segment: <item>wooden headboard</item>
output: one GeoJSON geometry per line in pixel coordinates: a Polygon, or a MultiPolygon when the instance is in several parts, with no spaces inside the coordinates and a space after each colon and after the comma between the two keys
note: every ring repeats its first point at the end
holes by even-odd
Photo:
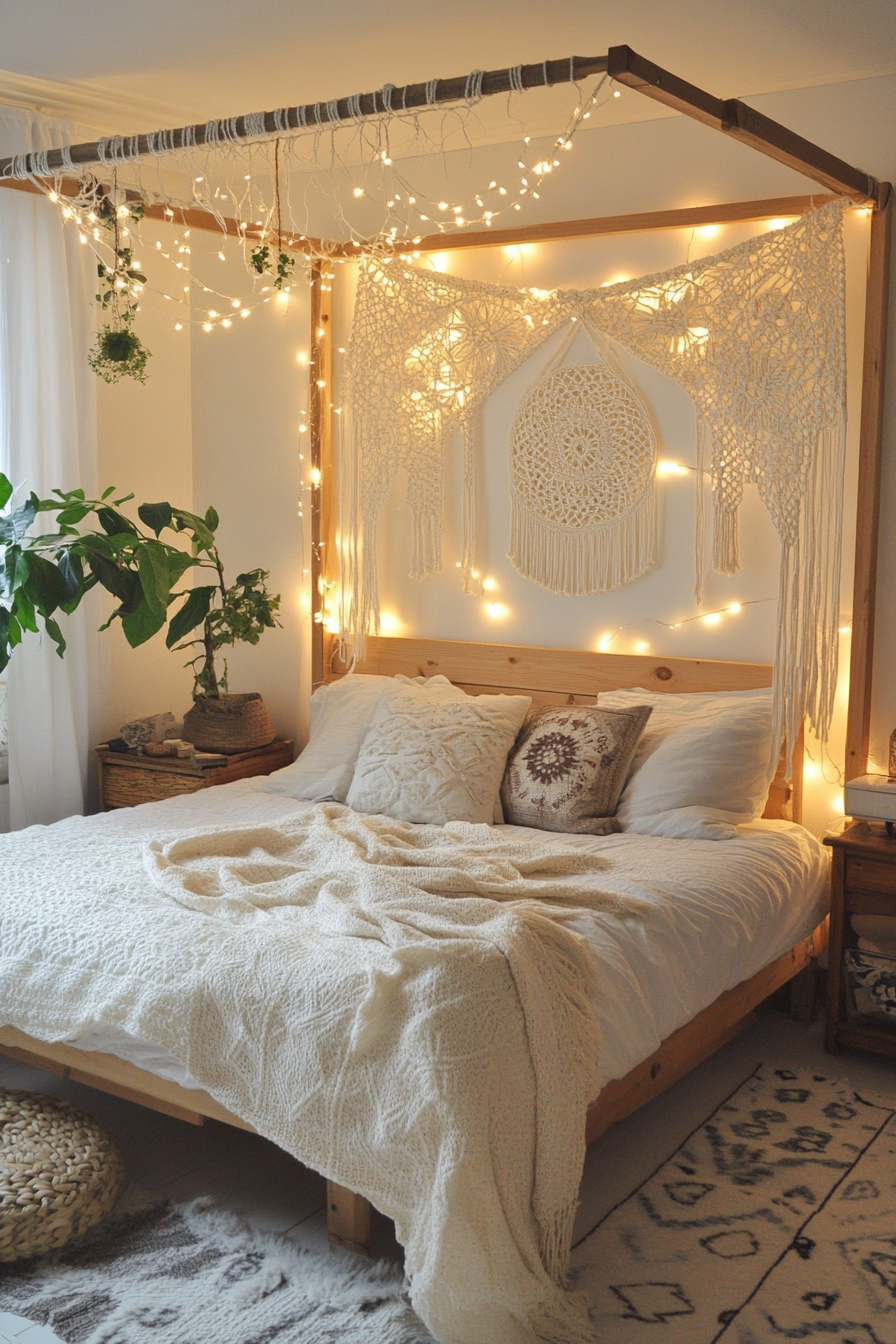
{"type": "MultiPolygon", "coordinates": [[[[538,704],[593,704],[598,692],[630,687],[641,687],[659,692],[735,691],[768,687],[772,681],[772,665],[571,650],[382,636],[369,638],[367,656],[355,669],[363,674],[429,676],[441,673],[468,693],[526,693],[538,704]]],[[[803,746],[802,732],[794,750],[792,784],[784,784],[785,768],[783,757],[770,789],[764,817],[801,821],[803,746]]],[[[337,660],[335,639],[330,635],[324,651],[324,681],[338,680],[346,670],[337,660]]]]}

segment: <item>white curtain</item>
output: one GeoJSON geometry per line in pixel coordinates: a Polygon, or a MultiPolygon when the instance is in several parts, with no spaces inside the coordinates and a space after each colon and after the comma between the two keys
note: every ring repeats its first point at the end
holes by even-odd
{"type": "MultiPolygon", "coordinates": [[[[96,490],[96,390],[86,358],[94,335],[92,252],[79,243],[75,229],[63,229],[57,209],[43,197],[0,187],[0,465],[16,486],[47,496],[54,488],[96,490]]],[[[89,748],[88,678],[95,648],[96,612],[82,606],[72,617],[59,617],[68,646],[61,661],[50,638],[27,635],[8,667],[10,814],[12,828],[52,822],[85,809],[89,748]]],[[[30,110],[0,107],[0,155],[44,148],[68,135],[69,128],[48,124],[30,110]]]]}

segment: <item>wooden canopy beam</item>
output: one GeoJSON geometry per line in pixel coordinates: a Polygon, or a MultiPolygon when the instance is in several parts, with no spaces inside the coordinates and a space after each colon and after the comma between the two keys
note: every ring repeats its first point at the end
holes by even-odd
{"type": "MultiPolygon", "coordinates": [[[[449,78],[393,87],[325,102],[297,106],[263,114],[263,134],[268,135],[339,125],[394,112],[412,111],[462,102],[473,95],[477,98],[582,80],[607,70],[607,55],[588,57],[571,57],[508,68],[449,78]]],[[[147,136],[124,137],[124,152],[128,160],[153,154],[153,146],[163,142],[166,152],[207,145],[208,126],[219,127],[222,123],[213,120],[147,136]]],[[[61,149],[50,150],[45,163],[50,170],[71,170],[72,164],[88,167],[103,163],[98,150],[99,141],[71,145],[65,157],[61,149]]],[[[225,141],[259,138],[255,115],[228,120],[225,141]]],[[[44,172],[42,156],[28,155],[26,171],[39,177],[44,172]]],[[[14,157],[0,159],[0,177],[12,173],[14,157]]]]}
{"type": "Polygon", "coordinates": [[[683,80],[642,57],[626,45],[609,48],[607,74],[617,82],[719,131],[819,182],[828,189],[860,201],[872,201],[878,208],[884,204],[887,184],[882,184],[873,176],[852,166],[737,99],[720,99],[683,80]]]}

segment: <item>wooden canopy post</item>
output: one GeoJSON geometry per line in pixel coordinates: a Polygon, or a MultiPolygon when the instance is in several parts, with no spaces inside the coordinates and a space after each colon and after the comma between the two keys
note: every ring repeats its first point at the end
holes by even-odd
{"type": "Polygon", "coordinates": [[[880,508],[880,497],[893,214],[893,193],[890,189],[881,207],[872,214],[867,271],[857,505],[857,518],[850,669],[850,681],[845,754],[845,777],[847,781],[867,772],[870,729],[880,508]]]}
{"type": "Polygon", "coordinates": [[[311,304],[311,347],[309,364],[310,388],[310,460],[311,590],[311,672],[312,692],[323,682],[324,629],[328,551],[334,531],[331,518],[332,422],[331,406],[332,361],[331,286],[325,283],[325,275],[329,274],[328,264],[318,261],[312,265],[311,304]]]}

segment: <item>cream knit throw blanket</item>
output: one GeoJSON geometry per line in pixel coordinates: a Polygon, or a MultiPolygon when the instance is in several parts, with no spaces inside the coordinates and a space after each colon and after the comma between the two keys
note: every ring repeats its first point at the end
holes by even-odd
{"type": "Polygon", "coordinates": [[[175,1055],[216,1099],[311,1168],[366,1196],[397,1223],[417,1312],[443,1344],[595,1344],[583,1302],[562,1289],[584,1151],[584,1116],[597,1090],[598,1032],[592,1006],[594,964],[585,940],[563,925],[564,914],[575,905],[634,915],[640,902],[599,893],[593,878],[608,862],[561,846],[506,840],[486,826],[415,827],[326,804],[272,826],[178,832],[145,840],[81,818],[4,837],[0,908],[0,1019],[44,1040],[76,1039],[91,1023],[122,1029],[175,1055]]]}

